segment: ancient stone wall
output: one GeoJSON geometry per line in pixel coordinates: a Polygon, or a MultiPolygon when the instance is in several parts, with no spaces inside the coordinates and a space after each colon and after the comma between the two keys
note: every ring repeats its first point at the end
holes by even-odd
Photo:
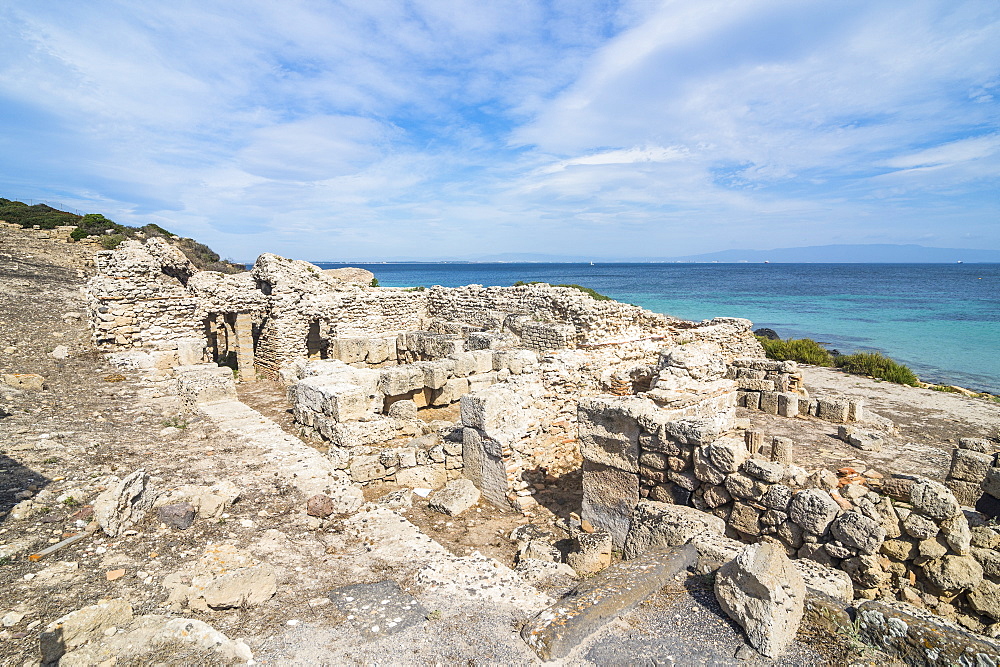
{"type": "Polygon", "coordinates": [[[676,319],[634,306],[614,301],[598,301],[576,288],[556,287],[544,283],[512,287],[487,287],[472,285],[454,288],[435,286],[428,291],[428,308],[430,316],[441,319],[464,322],[486,329],[503,329],[512,316],[526,316],[537,322],[552,322],[572,325],[575,329],[575,344],[598,343],[613,339],[629,339],[669,334],[676,319]]]}
{"type": "MultiPolygon", "coordinates": [[[[610,532],[619,546],[630,552],[628,541],[635,511],[641,500],[691,506],[724,520],[729,535],[747,542],[774,540],[791,555],[814,560],[845,571],[853,581],[856,596],[870,599],[890,597],[924,606],[923,596],[931,595],[939,609],[944,602],[966,625],[979,631],[1000,619],[1000,535],[984,525],[982,515],[965,512],[946,485],[921,477],[885,477],[873,472],[864,476],[845,470],[840,477],[828,471],[810,472],[794,464],[793,441],[776,437],[767,444],[762,434],[753,432],[738,436],[726,411],[706,411],[706,416],[682,417],[643,398],[603,396],[580,401],[580,444],[584,459],[584,519],[610,532]]],[[[990,455],[974,462],[982,469],[990,455]]]]}

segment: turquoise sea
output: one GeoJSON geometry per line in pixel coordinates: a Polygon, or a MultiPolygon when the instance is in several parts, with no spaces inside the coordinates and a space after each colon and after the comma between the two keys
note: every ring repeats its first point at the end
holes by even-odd
{"type": "MultiPolygon", "coordinates": [[[[351,264],[372,270],[383,286],[458,286],[467,284],[510,285],[519,280],[581,284],[620,301],[636,304],[655,311],[694,321],[720,316],[736,316],[751,319],[756,327],[771,327],[782,337],[809,337],[844,353],[876,349],[910,366],[925,381],[942,382],[1000,394],[1000,264],[637,264],[489,263],[477,264],[423,263],[351,264]]],[[[324,268],[336,268],[346,264],[317,263],[324,268]]]]}

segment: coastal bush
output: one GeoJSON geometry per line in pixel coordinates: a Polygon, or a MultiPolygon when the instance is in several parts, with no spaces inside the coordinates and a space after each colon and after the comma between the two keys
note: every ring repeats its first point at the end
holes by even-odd
{"type": "Polygon", "coordinates": [[[834,358],[836,367],[850,373],[869,376],[904,385],[919,386],[917,376],[907,367],[877,352],[859,352],[851,355],[841,355],[834,358]]]}
{"type": "Polygon", "coordinates": [[[125,236],[121,234],[112,234],[108,235],[104,235],[100,237],[100,245],[107,250],[112,250],[116,248],[125,240],[125,236]]]}
{"type": "Polygon", "coordinates": [[[375,277],[373,277],[370,283],[371,288],[372,287],[379,287],[379,280],[375,277]]]}
{"type": "Polygon", "coordinates": [[[834,357],[824,348],[815,341],[807,338],[801,339],[773,340],[765,337],[757,336],[768,358],[780,361],[792,361],[826,367],[834,365],[834,357]]]}

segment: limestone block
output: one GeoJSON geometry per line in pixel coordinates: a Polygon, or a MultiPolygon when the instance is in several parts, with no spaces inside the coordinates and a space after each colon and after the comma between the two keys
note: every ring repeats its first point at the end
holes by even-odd
{"type": "Polygon", "coordinates": [[[746,391],[765,392],[775,392],[775,385],[772,380],[758,379],[752,379],[744,377],[741,377],[736,380],[738,388],[746,391]]]}
{"type": "Polygon", "coordinates": [[[732,528],[743,534],[753,537],[759,537],[761,533],[761,517],[760,513],[747,503],[736,502],[733,507],[727,523],[732,528]]]}
{"type": "MultiPolygon", "coordinates": [[[[322,396],[322,412],[338,422],[343,422],[361,419],[373,415],[372,399],[366,391],[357,385],[346,383],[321,384],[318,388],[322,396]]],[[[308,378],[298,384],[308,386],[309,380],[308,378]]]]}
{"type": "MultiPolygon", "coordinates": [[[[445,467],[439,464],[427,464],[406,468],[400,468],[395,474],[396,484],[401,487],[410,487],[415,488],[419,487],[436,489],[444,485],[449,478],[445,467]]],[[[462,457],[452,457],[460,461],[462,457]]],[[[463,466],[459,465],[455,466],[456,470],[463,466]]]]}
{"type": "Polygon", "coordinates": [[[993,455],[979,452],[968,449],[957,448],[952,451],[952,459],[949,477],[970,482],[980,483],[984,481],[990,468],[993,464],[993,455]]]}
{"type": "Polygon", "coordinates": [[[463,426],[476,428],[492,439],[508,445],[521,438],[527,425],[527,421],[521,406],[523,402],[519,395],[508,389],[500,387],[488,389],[467,394],[460,399],[461,411],[461,419],[463,426]]]}
{"type": "Polygon", "coordinates": [[[470,392],[477,392],[485,390],[498,382],[498,377],[497,373],[493,371],[482,373],[477,373],[468,377],[470,392]]]}
{"type": "Polygon", "coordinates": [[[980,438],[960,438],[959,443],[959,448],[977,452],[991,454],[997,452],[997,446],[988,439],[980,438]]]}
{"type": "Polygon", "coordinates": [[[737,471],[742,463],[748,458],[749,454],[744,442],[735,438],[717,440],[709,445],[705,445],[705,450],[712,465],[723,472],[729,474],[737,471]]]}
{"type": "Polygon", "coordinates": [[[778,411],[778,393],[773,391],[762,391],[760,394],[760,404],[759,409],[764,412],[777,415],[778,411]]]}
{"type": "Polygon", "coordinates": [[[368,421],[330,424],[329,433],[324,433],[334,447],[348,448],[376,444],[388,441],[398,434],[398,429],[394,420],[386,419],[375,419],[368,421]]]}
{"type": "Polygon", "coordinates": [[[176,342],[177,346],[177,351],[178,365],[192,365],[199,364],[205,361],[205,341],[200,339],[181,339],[176,342]]]}
{"type": "Polygon", "coordinates": [[[621,548],[625,543],[632,520],[633,510],[640,500],[638,475],[584,459],[583,464],[583,495],[581,516],[597,528],[609,531],[616,547],[621,548]]]}
{"type": "Polygon", "coordinates": [[[720,568],[716,575],[715,594],[724,611],[743,627],[749,641],[759,652],[771,658],[779,657],[794,639],[803,615],[805,595],[804,579],[780,547],[769,541],[744,547],[733,560],[720,568]]]}
{"type": "Polygon", "coordinates": [[[429,499],[428,508],[452,516],[456,516],[469,509],[477,503],[481,495],[472,480],[465,478],[459,478],[449,482],[441,489],[432,494],[429,499]]]}
{"type": "Polygon", "coordinates": [[[372,338],[367,341],[365,361],[369,364],[379,364],[395,357],[394,339],[378,338],[372,338]],[[390,351],[390,344],[392,344],[392,348],[390,351]]]}
{"type": "Polygon", "coordinates": [[[355,338],[339,337],[334,340],[332,354],[338,359],[348,364],[356,363],[365,361],[369,352],[369,339],[365,338],[355,338]]]}
{"type": "Polygon", "coordinates": [[[740,470],[747,475],[768,483],[774,484],[780,481],[784,478],[786,471],[785,466],[779,462],[769,462],[758,459],[748,459],[741,464],[740,470]]]}
{"type": "Polygon", "coordinates": [[[819,593],[844,602],[851,602],[854,598],[853,584],[850,577],[844,571],[823,565],[812,559],[797,559],[792,561],[795,567],[803,578],[807,594],[814,593],[819,593]]]}
{"type": "Polygon", "coordinates": [[[983,488],[983,484],[979,482],[973,482],[956,479],[946,479],[945,484],[963,507],[975,507],[977,503],[984,493],[983,488]]]}
{"type": "Polygon", "coordinates": [[[382,464],[378,456],[370,455],[354,457],[349,466],[349,471],[352,481],[359,483],[363,483],[384,478],[386,474],[386,469],[382,464]]]}
{"type": "Polygon", "coordinates": [[[461,397],[469,393],[469,382],[467,378],[462,377],[460,378],[452,378],[446,381],[445,385],[440,389],[433,392],[431,400],[433,405],[438,406],[448,405],[461,399],[461,397]]]}
{"type": "Polygon", "coordinates": [[[380,392],[387,396],[399,396],[423,388],[424,384],[424,374],[421,368],[411,365],[391,367],[382,370],[379,377],[378,388],[380,392]]]}
{"type": "Polygon", "coordinates": [[[476,428],[466,427],[463,431],[463,476],[471,480],[489,502],[499,507],[508,508],[509,504],[507,497],[510,491],[506,468],[506,462],[502,455],[503,446],[476,428]]]}
{"type": "Polygon", "coordinates": [[[472,355],[475,364],[474,369],[474,373],[487,373],[494,370],[493,358],[494,354],[492,350],[479,350],[468,353],[472,355]]]}
{"type": "Polygon", "coordinates": [[[849,404],[847,400],[833,399],[819,399],[817,403],[817,416],[822,419],[834,422],[845,422],[849,421],[849,404]]]}
{"type": "Polygon", "coordinates": [[[649,551],[686,544],[698,536],[706,534],[722,535],[725,530],[725,522],[720,518],[692,507],[682,506],[647,500],[641,500],[634,507],[622,554],[624,559],[631,559],[649,551]]]}
{"type": "Polygon", "coordinates": [[[638,442],[641,431],[640,427],[629,409],[630,399],[612,399],[599,397],[580,400],[578,406],[578,425],[581,454],[586,459],[599,464],[616,467],[624,471],[633,473],[638,471],[639,446],[638,442]]]}
{"type": "Polygon", "coordinates": [[[422,369],[424,375],[423,382],[424,386],[435,390],[443,388],[450,377],[453,370],[453,364],[447,361],[434,361],[432,362],[420,362],[414,365],[422,369]]]}
{"type": "Polygon", "coordinates": [[[778,397],[777,415],[785,417],[797,417],[799,414],[799,402],[800,398],[797,394],[791,393],[779,393],[778,397]]]}
{"type": "Polygon", "coordinates": [[[477,364],[475,357],[469,352],[457,352],[447,357],[455,363],[455,368],[454,372],[456,376],[463,377],[473,374],[476,370],[477,364]]]}

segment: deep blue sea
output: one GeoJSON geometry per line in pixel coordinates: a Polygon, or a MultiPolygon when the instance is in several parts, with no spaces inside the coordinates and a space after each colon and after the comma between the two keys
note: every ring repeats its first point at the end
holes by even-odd
{"type": "MultiPolygon", "coordinates": [[[[518,280],[581,284],[618,300],[691,321],[721,316],[750,318],[756,327],[771,327],[782,337],[809,337],[844,353],[875,349],[911,367],[925,381],[943,382],[1000,394],[1000,264],[617,264],[515,263],[461,264],[422,263],[352,264],[373,271],[382,286],[458,286],[468,284],[511,285],[518,280]]],[[[322,268],[337,268],[346,264],[318,263],[322,268]]]]}

